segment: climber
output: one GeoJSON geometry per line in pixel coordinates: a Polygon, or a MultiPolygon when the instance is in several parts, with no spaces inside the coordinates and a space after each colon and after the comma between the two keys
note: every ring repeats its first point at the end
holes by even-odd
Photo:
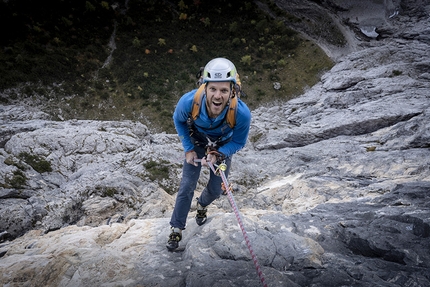
{"type": "MultiPolygon", "coordinates": [[[[232,62],[225,58],[215,58],[207,63],[203,71],[202,82],[204,86],[202,104],[196,103],[195,96],[197,89],[191,91],[183,95],[178,102],[173,116],[174,124],[183,146],[185,154],[182,177],[170,223],[171,227],[171,232],[166,246],[169,251],[173,251],[178,248],[179,242],[182,238],[182,231],[186,226],[186,220],[189,213],[202,166],[208,166],[208,162],[215,164],[225,163],[228,167],[224,174],[228,175],[233,154],[243,148],[246,144],[249,132],[251,117],[250,110],[237,94],[237,86],[238,80],[236,68],[232,62]],[[236,123],[232,127],[227,121],[227,116],[233,108],[236,123]],[[198,116],[192,117],[192,109],[197,104],[199,108],[198,116]]],[[[207,206],[220,196],[223,191],[221,187],[222,179],[211,171],[208,183],[197,200],[197,213],[195,217],[196,222],[199,226],[204,224],[207,219],[207,206]]]]}

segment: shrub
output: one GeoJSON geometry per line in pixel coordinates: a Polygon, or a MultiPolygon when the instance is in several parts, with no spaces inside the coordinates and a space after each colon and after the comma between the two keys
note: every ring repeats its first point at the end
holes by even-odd
{"type": "Polygon", "coordinates": [[[265,45],[268,47],[274,47],[275,45],[274,41],[270,41],[265,45]]]}
{"type": "Polygon", "coordinates": [[[241,44],[241,40],[238,38],[234,38],[232,41],[232,45],[237,47],[238,46],[241,44]]]}
{"type": "Polygon", "coordinates": [[[102,0],[101,5],[104,9],[109,10],[109,3],[105,1],[103,1],[102,0]]]}
{"type": "Polygon", "coordinates": [[[251,56],[249,55],[244,56],[242,57],[240,62],[246,65],[250,66],[251,64],[251,56]]]}
{"type": "Polygon", "coordinates": [[[158,45],[161,46],[165,46],[166,44],[166,40],[162,38],[159,38],[158,41],[158,45]]]}
{"type": "Polygon", "coordinates": [[[393,70],[392,73],[393,76],[398,76],[402,74],[402,71],[397,70],[393,70]]]}
{"type": "Polygon", "coordinates": [[[32,155],[28,153],[24,152],[21,152],[18,157],[29,165],[36,171],[40,173],[47,172],[51,172],[52,170],[51,164],[50,162],[43,159],[36,155],[32,155]]]}
{"type": "Polygon", "coordinates": [[[206,27],[210,26],[211,22],[209,18],[207,17],[201,20],[203,23],[205,27],[206,27]]]}
{"type": "Polygon", "coordinates": [[[88,1],[87,0],[85,4],[86,10],[87,11],[95,11],[96,9],[94,5],[88,1]]]}
{"type": "Polygon", "coordinates": [[[196,46],[197,45],[192,45],[192,48],[191,46],[190,50],[195,53],[199,51],[198,50],[196,46]]]}
{"type": "Polygon", "coordinates": [[[256,29],[260,34],[264,34],[266,32],[266,28],[269,28],[267,27],[268,25],[268,21],[265,19],[261,20],[256,24],[256,29]]]}
{"type": "Polygon", "coordinates": [[[278,60],[277,64],[280,66],[284,66],[288,63],[283,59],[279,59],[281,60],[278,60]]]}
{"type": "Polygon", "coordinates": [[[6,184],[14,188],[20,189],[24,187],[25,184],[27,179],[24,173],[20,170],[17,170],[13,172],[13,176],[11,177],[7,177],[5,180],[6,184]]]}
{"type": "Polygon", "coordinates": [[[156,161],[150,160],[144,164],[145,169],[146,169],[149,174],[149,179],[153,181],[159,180],[159,181],[166,178],[169,178],[169,170],[167,166],[165,165],[169,162],[165,161],[156,161]]]}
{"type": "Polygon", "coordinates": [[[132,42],[132,45],[137,48],[138,47],[140,47],[140,43],[141,44],[139,39],[136,37],[135,37],[132,42]]]}
{"type": "Polygon", "coordinates": [[[61,18],[63,22],[66,26],[72,26],[73,24],[73,22],[68,19],[64,17],[61,18]]]}
{"type": "Polygon", "coordinates": [[[234,33],[236,33],[238,28],[238,26],[237,22],[234,22],[230,24],[229,27],[229,32],[234,33]]]}

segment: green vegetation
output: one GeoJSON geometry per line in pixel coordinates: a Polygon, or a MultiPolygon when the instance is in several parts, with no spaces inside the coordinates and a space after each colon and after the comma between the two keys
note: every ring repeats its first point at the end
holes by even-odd
{"type": "Polygon", "coordinates": [[[109,197],[113,198],[118,192],[116,188],[112,187],[102,186],[96,186],[95,190],[96,190],[98,194],[100,194],[101,197],[109,197]]]}
{"type": "Polygon", "coordinates": [[[0,187],[5,188],[12,188],[21,189],[25,187],[26,182],[27,178],[23,171],[27,170],[26,169],[25,165],[21,162],[19,162],[15,161],[12,157],[9,157],[4,160],[4,163],[7,165],[15,166],[17,169],[13,171],[11,176],[9,175],[5,177],[5,184],[0,184],[0,187]]]}
{"type": "MultiPolygon", "coordinates": [[[[301,20],[282,11],[271,1],[265,1],[278,18],[273,19],[259,10],[253,1],[197,1],[185,0],[168,2],[151,0],[131,0],[127,7],[113,8],[114,1],[87,0],[83,1],[62,0],[45,5],[30,0],[0,1],[0,27],[2,33],[0,57],[0,90],[19,87],[19,92],[8,92],[8,97],[0,97],[0,102],[7,102],[22,97],[32,98],[36,95],[45,99],[46,112],[56,115],[61,108],[61,118],[113,120],[129,119],[142,121],[155,131],[175,132],[171,118],[175,104],[183,93],[195,88],[195,74],[212,58],[221,56],[229,58],[237,66],[247,97],[242,98],[251,109],[278,100],[287,100],[302,93],[304,88],[316,84],[323,70],[331,68],[332,63],[322,50],[311,42],[304,39],[285,25],[283,21],[296,22],[301,20]],[[103,67],[111,51],[107,45],[114,29],[116,48],[113,52],[110,64],[103,67]],[[273,90],[273,82],[280,82],[281,90],[273,90]],[[11,26],[16,27],[12,33],[11,26]]],[[[310,27],[321,29],[314,22],[310,27]]]]}
{"type": "Polygon", "coordinates": [[[176,191],[176,190],[170,186],[164,180],[169,178],[170,176],[169,172],[170,168],[170,163],[167,161],[162,160],[160,161],[156,161],[150,160],[146,162],[143,165],[148,173],[147,175],[150,180],[153,181],[158,181],[159,185],[168,193],[173,195],[176,191]]]}
{"type": "Polygon", "coordinates": [[[4,163],[8,165],[15,166],[17,169],[13,172],[12,176],[7,176],[5,179],[5,184],[0,186],[4,188],[13,188],[20,189],[24,188],[27,180],[27,178],[24,172],[28,167],[26,164],[30,165],[33,169],[40,173],[53,171],[50,163],[36,155],[32,155],[25,152],[23,152],[18,155],[18,161],[11,157],[5,158],[4,163]]]}
{"type": "Polygon", "coordinates": [[[169,178],[169,169],[167,165],[170,162],[166,161],[161,161],[161,162],[150,160],[144,164],[145,169],[148,171],[150,180],[153,181],[158,180],[162,180],[166,178],[169,178]]]}
{"type": "Polygon", "coordinates": [[[6,177],[5,180],[5,186],[1,186],[5,188],[10,188],[23,189],[26,183],[27,178],[24,173],[20,170],[18,169],[13,172],[13,176],[11,177],[6,177]]]}
{"type": "Polygon", "coordinates": [[[13,157],[11,156],[7,158],[4,161],[4,163],[8,165],[12,165],[23,171],[26,170],[26,166],[20,161],[15,161],[13,157]]]}
{"type": "Polygon", "coordinates": [[[395,76],[399,76],[402,75],[402,71],[397,70],[393,70],[392,73],[391,77],[395,76]]]}
{"type": "Polygon", "coordinates": [[[259,140],[263,135],[262,133],[258,133],[250,137],[250,142],[255,143],[259,141],[259,140]]]}
{"type": "Polygon", "coordinates": [[[24,152],[19,153],[19,158],[29,165],[36,171],[40,173],[49,172],[53,171],[52,170],[51,164],[50,162],[43,159],[36,155],[32,155],[28,153],[24,152]]]}

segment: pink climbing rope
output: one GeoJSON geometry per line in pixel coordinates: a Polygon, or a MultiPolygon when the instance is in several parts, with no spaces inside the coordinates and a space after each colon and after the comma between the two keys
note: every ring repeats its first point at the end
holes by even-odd
{"type": "Polygon", "coordinates": [[[263,286],[266,287],[268,286],[266,285],[264,275],[258,262],[256,255],[255,255],[249,238],[243,224],[242,219],[232,193],[226,177],[224,171],[220,168],[219,167],[216,171],[213,165],[209,162],[208,163],[208,164],[211,169],[214,173],[215,174],[217,174],[217,170],[219,172],[223,181],[227,194],[230,203],[233,209],[238,222],[241,229],[247,246],[251,255],[253,261],[256,268],[257,273],[263,286]]]}

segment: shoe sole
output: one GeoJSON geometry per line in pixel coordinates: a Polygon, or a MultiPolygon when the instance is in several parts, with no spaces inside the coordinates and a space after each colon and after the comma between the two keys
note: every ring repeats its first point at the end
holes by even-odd
{"type": "Polygon", "coordinates": [[[166,248],[170,251],[174,251],[180,246],[172,247],[168,245],[166,245],[166,248]]]}
{"type": "Polygon", "coordinates": [[[202,222],[198,222],[198,218],[196,216],[196,221],[197,225],[201,226],[202,225],[206,223],[207,219],[208,218],[204,218],[202,222]]]}

